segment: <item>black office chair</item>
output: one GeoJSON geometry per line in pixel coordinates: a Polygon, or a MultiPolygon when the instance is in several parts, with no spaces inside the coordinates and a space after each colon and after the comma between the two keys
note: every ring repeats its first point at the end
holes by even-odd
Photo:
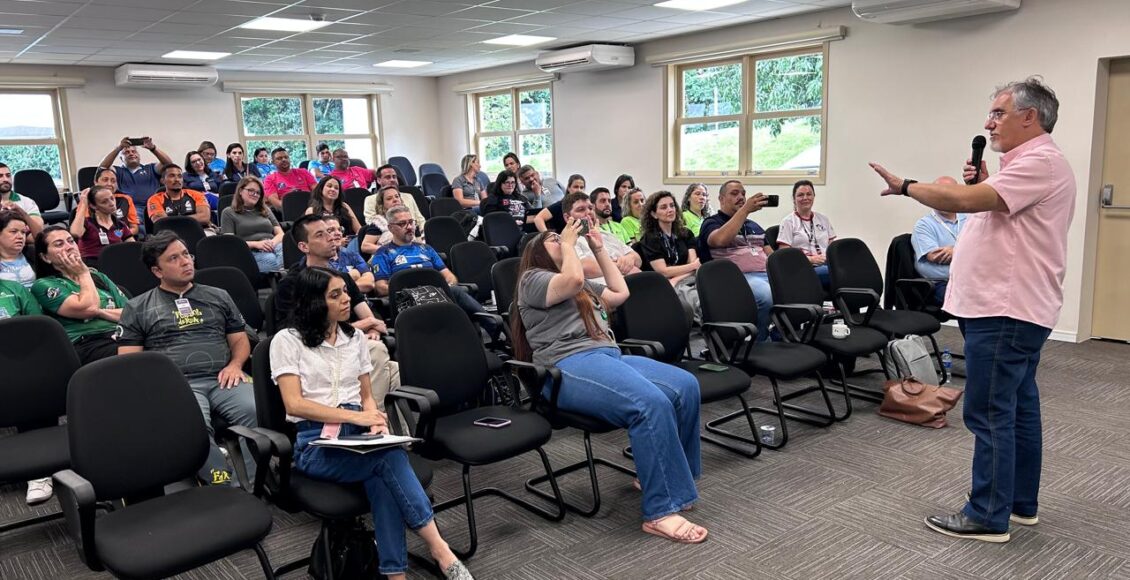
{"type": "Polygon", "coordinates": [[[300,162],[299,166],[301,169],[308,170],[309,168],[310,160],[304,160],[300,162]]]}
{"type": "Polygon", "coordinates": [[[232,207],[232,203],[235,196],[234,194],[227,194],[219,196],[217,207],[220,215],[225,208],[232,207]]]}
{"type": "Polygon", "coordinates": [[[98,167],[81,167],[77,174],[77,183],[79,192],[86,189],[91,188],[94,184],[98,167]]]}
{"type": "MultiPolygon", "coordinates": [[[[239,182],[233,181],[228,181],[221,183],[217,194],[221,197],[236,194],[236,188],[239,182]]],[[[227,207],[221,204],[220,208],[227,207]]]]}
{"type": "Polygon", "coordinates": [[[521,257],[524,252],[525,248],[540,232],[528,232],[523,234],[523,235],[519,242],[517,250],[517,257],[521,257]]]}
{"type": "Polygon", "coordinates": [[[441,197],[430,202],[429,207],[429,212],[432,217],[427,220],[430,221],[438,217],[448,217],[464,209],[458,201],[451,197],[441,197]]]}
{"type": "Polygon", "coordinates": [[[515,297],[518,279],[517,274],[521,258],[513,257],[496,262],[491,268],[491,276],[497,311],[509,324],[510,309],[515,297]]]}
{"type": "MultiPolygon", "coordinates": [[[[884,350],[887,344],[887,337],[879,331],[864,327],[855,327],[847,337],[839,339],[832,336],[831,325],[815,319],[804,309],[795,308],[782,313],[782,318],[775,319],[776,326],[789,336],[798,340],[803,325],[814,324],[819,325],[811,343],[826,354],[839,376],[839,381],[829,379],[835,384],[839,384],[844,391],[845,413],[835,416],[839,422],[849,417],[853,410],[850,395],[853,391],[863,398],[874,401],[877,394],[880,402],[883,394],[847,383],[850,368],[854,368],[856,359],[877,354],[885,371],[884,350]]],[[[802,305],[822,309],[824,291],[819,279],[807,257],[799,248],[784,248],[769,255],[767,270],[772,291],[774,304],[785,305],[802,305]]]]}
{"type": "Polygon", "coordinates": [[[444,187],[450,187],[450,183],[446,177],[441,173],[430,173],[421,175],[421,188],[426,196],[436,198],[441,198],[444,187]]]}
{"type": "Polygon", "coordinates": [[[200,241],[204,239],[206,235],[202,227],[195,217],[185,216],[170,216],[161,219],[154,223],[154,227],[151,231],[154,235],[166,231],[170,231],[176,234],[185,244],[189,252],[195,254],[196,247],[200,241]]]}
{"type": "Polygon", "coordinates": [[[344,201],[353,211],[357,219],[361,224],[365,224],[364,206],[366,197],[374,194],[369,190],[362,188],[349,188],[342,193],[344,201]]]}
{"type": "Polygon", "coordinates": [[[505,249],[505,256],[518,256],[518,246],[523,234],[522,230],[515,222],[513,217],[507,212],[492,212],[483,216],[482,230],[484,239],[489,246],[505,249]]]}
{"type": "Polygon", "coordinates": [[[245,241],[231,233],[206,237],[198,242],[195,252],[196,266],[199,269],[221,267],[232,267],[240,270],[255,289],[272,287],[278,277],[260,272],[252,252],[245,241]]]}
{"type": "Polygon", "coordinates": [[[450,253],[451,247],[459,243],[467,241],[467,236],[463,229],[455,218],[444,215],[435,215],[424,223],[424,232],[429,245],[446,261],[450,253]]]}
{"type": "MultiPolygon", "coordinates": [[[[934,298],[936,282],[920,276],[916,268],[915,251],[913,247],[911,234],[900,234],[892,239],[888,249],[884,277],[885,282],[884,301],[884,308],[891,309],[923,312],[932,316],[940,322],[944,322],[954,319],[934,298]]],[[[962,353],[955,352],[951,355],[955,359],[966,359],[962,353]]],[[[955,370],[950,373],[956,377],[964,378],[965,374],[955,370]]]]}
{"type": "Polygon", "coordinates": [[[417,183],[417,175],[410,160],[402,156],[393,156],[388,158],[388,163],[394,167],[402,181],[402,185],[415,186],[417,183]]]}
{"type": "Polygon", "coordinates": [[[241,270],[228,266],[212,266],[196,270],[194,280],[198,284],[220,288],[226,291],[235,303],[247,325],[257,331],[263,330],[264,324],[264,316],[257,292],[241,270]]]}
{"type": "Polygon", "coordinates": [[[764,244],[770,246],[775,252],[779,247],[778,238],[780,227],[781,226],[775,225],[765,229],[765,237],[764,244]]]}
{"type": "Polygon", "coordinates": [[[28,197],[36,202],[42,218],[46,224],[63,223],[69,219],[69,212],[65,209],[56,209],[62,204],[58,189],[50,173],[41,169],[24,169],[14,173],[13,190],[20,194],[28,197]]]}
{"type": "Polygon", "coordinates": [[[293,236],[293,230],[284,234],[283,239],[283,256],[284,268],[289,269],[296,265],[304,256],[297,244],[293,236]]]}
{"type": "MultiPolygon", "coordinates": [[[[389,280],[389,303],[390,319],[395,320],[398,313],[395,298],[398,292],[403,289],[424,286],[431,286],[441,289],[450,294],[449,288],[442,274],[437,270],[429,268],[413,268],[395,273],[389,280]]],[[[477,290],[477,285],[470,283],[462,282],[457,285],[461,286],[473,295],[477,290]]],[[[496,316],[489,313],[479,313],[484,319],[496,316]]],[[[477,325],[480,320],[476,320],[477,325]]]]}
{"type": "Polygon", "coordinates": [[[208,457],[208,435],[196,401],[183,374],[165,354],[144,352],[107,358],[81,367],[71,379],[67,396],[68,439],[72,468],[55,473],[55,491],[67,519],[67,529],[87,567],[95,571],[106,570],[122,578],[161,578],[188,571],[246,549],[253,549],[267,578],[274,578],[269,559],[259,543],[272,528],[272,513],[261,501],[240,489],[226,486],[195,487],[165,495],[164,486],[192,477],[208,457]],[[125,505],[97,517],[96,502],[124,500],[125,505]],[[107,418],[128,417],[128,421],[107,418]]]}
{"type": "Polygon", "coordinates": [[[410,195],[420,211],[423,217],[426,219],[431,217],[430,206],[432,200],[427,197],[419,187],[411,186],[400,186],[399,190],[403,198],[406,195],[410,195]]]}
{"type": "MultiPolygon", "coordinates": [[[[550,423],[534,412],[516,407],[478,404],[488,384],[488,363],[479,334],[456,304],[437,303],[417,306],[400,314],[396,322],[397,347],[402,387],[389,393],[389,400],[402,399],[420,415],[413,434],[425,440],[414,449],[424,457],[433,460],[450,460],[462,465],[463,496],[435,504],[435,513],[465,504],[470,537],[470,547],[464,552],[456,551],[460,558],[469,559],[478,548],[478,535],[473,500],[488,495],[497,496],[552,522],[564,519],[566,508],[548,457],[542,447],[549,441],[552,431],[550,423]],[[498,488],[473,489],[470,475],[471,467],[488,465],[516,457],[531,451],[537,452],[553,489],[555,511],[544,509],[498,488]],[[502,429],[484,428],[473,423],[485,417],[498,417],[512,422],[502,429]],[[434,352],[444,352],[445,365],[435,364],[434,352]]],[[[513,400],[518,400],[517,388],[512,391],[513,400]]]]}
{"type": "Polygon", "coordinates": [[[934,335],[941,329],[938,319],[926,313],[906,310],[891,310],[881,307],[880,296],[883,291],[883,279],[877,263],[867,246],[860,240],[851,237],[834,240],[828,247],[827,260],[832,291],[837,309],[841,312],[849,325],[870,327],[881,332],[889,338],[900,338],[912,334],[928,338],[933,348],[936,361],[944,383],[948,381],[948,376],[941,359],[941,350],[934,335]]]}
{"type": "Polygon", "coordinates": [[[452,246],[449,253],[451,269],[458,279],[463,282],[475,284],[478,290],[471,295],[482,304],[491,300],[493,287],[491,275],[491,269],[497,261],[495,252],[483,242],[475,241],[468,241],[456,244],[452,246]]]}
{"type": "Polygon", "coordinates": [[[135,297],[159,285],[159,281],[145,265],[141,258],[141,243],[121,243],[107,246],[102,249],[99,256],[98,269],[118,285],[126,289],[130,295],[135,297]]]}
{"type": "Polygon", "coordinates": [[[303,191],[293,191],[284,195],[282,199],[282,214],[285,221],[292,222],[303,216],[310,204],[311,193],[303,191]]]}
{"type": "MultiPolygon", "coordinates": [[[[0,438],[0,482],[20,482],[47,477],[70,466],[66,426],[58,426],[58,418],[65,413],[68,382],[81,363],[62,326],[54,319],[44,316],[20,316],[0,321],[0,369],[4,369],[4,378],[0,383],[0,428],[16,427],[18,433],[0,438]]],[[[0,524],[0,533],[60,518],[63,514],[56,512],[0,524]]]]}
{"type": "Polygon", "coordinates": [[[361,159],[350,158],[349,163],[349,167],[355,167],[368,168],[364,161],[360,160],[361,159]]]}
{"type": "MultiPolygon", "coordinates": [[[[758,330],[752,321],[757,319],[757,307],[753,293],[737,265],[727,260],[714,260],[703,265],[698,271],[696,278],[703,318],[702,329],[711,358],[715,361],[738,367],[754,376],[761,375],[769,379],[772,387],[774,408],[751,407],[749,411],[776,416],[780,422],[781,438],[779,442],[770,444],[762,441],[762,446],[772,449],[780,449],[788,443],[787,419],[823,427],[829,426],[834,422],[835,412],[819,371],[827,362],[826,354],[804,341],[788,342],[755,343],[758,330]],[[805,389],[782,395],[777,381],[798,379],[803,377],[813,377],[817,382],[816,390],[822,397],[826,413],[805,410],[803,414],[786,413],[784,403],[813,391],[805,389]]],[[[775,313],[791,306],[774,306],[775,313]]]]}
{"type": "Polygon", "coordinates": [[[418,169],[418,174],[421,181],[422,182],[425,176],[429,174],[437,174],[442,176],[446,179],[446,173],[440,165],[435,163],[422,163],[418,169]]]}

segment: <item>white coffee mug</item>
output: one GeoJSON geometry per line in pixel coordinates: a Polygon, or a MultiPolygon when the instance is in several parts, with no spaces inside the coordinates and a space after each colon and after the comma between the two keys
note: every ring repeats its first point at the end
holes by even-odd
{"type": "Polygon", "coordinates": [[[834,338],[839,339],[843,339],[851,334],[851,330],[849,326],[842,322],[839,322],[832,325],[832,334],[834,338]]]}

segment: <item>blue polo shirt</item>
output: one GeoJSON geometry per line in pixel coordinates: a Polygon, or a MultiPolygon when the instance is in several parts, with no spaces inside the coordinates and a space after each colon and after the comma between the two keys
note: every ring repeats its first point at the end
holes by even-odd
{"type": "MultiPolygon", "coordinates": [[[[712,260],[711,249],[707,241],[711,233],[719,229],[727,223],[732,216],[719,212],[703,220],[698,240],[698,255],[702,263],[712,260]]],[[[754,248],[759,248],[764,245],[765,230],[754,221],[746,219],[737,235],[746,236],[750,246],[754,248]]]]}
{"type": "Polygon", "coordinates": [[[328,175],[334,170],[334,165],[333,161],[324,163],[316,160],[310,160],[307,170],[313,175],[314,173],[314,169],[317,168],[322,172],[323,176],[328,175]]]}
{"type": "Polygon", "coordinates": [[[222,173],[226,167],[226,163],[225,159],[217,157],[209,164],[209,168],[214,172],[218,173],[222,173]]]}
{"type": "Polygon", "coordinates": [[[428,268],[441,271],[446,269],[444,262],[433,248],[425,244],[414,243],[403,246],[399,246],[393,243],[389,243],[379,248],[374,254],[370,262],[376,280],[386,280],[399,271],[416,268],[428,268]]]}
{"type": "Polygon", "coordinates": [[[160,186],[156,163],[141,164],[136,170],[132,171],[123,165],[114,167],[119,190],[131,197],[136,207],[145,207],[148,200],[157,190],[160,186]]]}
{"type": "Polygon", "coordinates": [[[931,262],[926,259],[927,254],[942,247],[954,246],[968,216],[964,214],[957,214],[957,219],[953,221],[946,220],[934,212],[919,219],[915,226],[911,239],[915,252],[915,266],[919,274],[925,278],[933,280],[949,280],[950,265],[931,262]]]}
{"type": "Polygon", "coordinates": [[[329,263],[333,269],[343,273],[347,273],[349,268],[352,267],[362,274],[366,273],[370,271],[369,265],[365,261],[359,253],[346,247],[339,249],[336,258],[329,260],[329,263]]]}

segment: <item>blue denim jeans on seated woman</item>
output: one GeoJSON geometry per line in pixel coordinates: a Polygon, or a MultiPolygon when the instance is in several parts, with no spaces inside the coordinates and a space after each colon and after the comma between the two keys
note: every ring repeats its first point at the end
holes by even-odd
{"type": "MultiPolygon", "coordinates": [[[[580,352],[560,360],[556,366],[563,372],[558,404],[560,408],[596,417],[618,427],[627,428],[643,493],[642,512],[644,521],[651,521],[680,511],[698,499],[695,481],[701,474],[699,427],[700,392],[697,379],[685,370],[644,357],[622,356],[617,348],[607,347],[580,352]]],[[[548,384],[543,394],[549,397],[548,384]]]]}
{"type": "MultiPolygon", "coordinates": [[[[411,467],[406,451],[399,447],[362,454],[349,451],[308,445],[320,436],[323,424],[316,421],[302,421],[297,424],[297,436],[294,454],[294,465],[297,470],[311,478],[342,483],[363,482],[370,503],[375,535],[379,556],[379,571],[385,575],[402,573],[407,570],[408,560],[405,527],[418,530],[434,519],[430,501],[411,467]]],[[[343,423],[340,436],[367,432],[369,428],[343,423]]],[[[343,405],[344,408],[359,409],[356,405],[343,405]]]]}
{"type": "Polygon", "coordinates": [[[263,251],[252,251],[253,256],[261,273],[266,273],[283,269],[283,248],[281,243],[276,246],[274,250],[269,252],[263,251]]]}

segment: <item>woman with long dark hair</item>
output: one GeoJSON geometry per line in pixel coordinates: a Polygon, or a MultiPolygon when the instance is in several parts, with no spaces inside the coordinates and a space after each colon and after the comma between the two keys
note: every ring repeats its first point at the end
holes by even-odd
{"type": "Polygon", "coordinates": [[[674,195],[668,191],[659,191],[652,194],[644,204],[640,238],[640,251],[644,264],[666,277],[673,286],[688,312],[693,314],[695,320],[701,322],[701,311],[696,286],[696,273],[701,264],[696,251],[697,241],[695,235],[685,225],[674,195]]]}
{"type": "Polygon", "coordinates": [[[509,213],[519,227],[523,227],[527,224],[533,224],[533,215],[528,215],[531,208],[529,200],[520,193],[517,175],[508,170],[504,170],[499,173],[489,190],[489,195],[483,203],[482,210],[483,215],[495,212],[504,212],[509,213]]]}
{"type": "Polygon", "coordinates": [[[345,236],[356,236],[361,232],[362,228],[358,219],[349,205],[345,203],[342,194],[342,183],[337,177],[327,175],[320,180],[311,193],[310,204],[305,213],[323,216],[336,216],[345,230],[345,236]]]}
{"type": "MultiPolygon", "coordinates": [[[[699,385],[693,375],[681,369],[644,357],[620,355],[608,327],[608,310],[622,304],[630,295],[622,274],[604,249],[600,232],[592,227],[584,238],[597,260],[608,286],[586,280],[576,248],[583,223],[572,218],[561,233],[543,232],[533,239],[524,250],[518,272],[519,280],[511,314],[515,358],[546,366],[556,366],[563,376],[557,403],[561,409],[592,416],[628,431],[642,491],[643,531],[682,543],[700,543],[707,538],[707,530],[688,521],[679,513],[689,509],[698,498],[695,483],[701,472],[699,432],[699,385]]],[[[541,395],[548,397],[548,385],[541,395]]]]}
{"type": "Polygon", "coordinates": [[[622,220],[623,215],[621,201],[632,189],[636,188],[633,176],[626,174],[621,174],[615,181],[614,187],[612,189],[612,198],[613,220],[619,222],[622,220]]]}
{"type": "Polygon", "coordinates": [[[363,482],[369,500],[380,561],[378,570],[392,580],[404,580],[408,562],[405,527],[413,529],[425,542],[447,579],[471,580],[471,575],[439,534],[428,497],[414,473],[403,448],[397,447],[361,454],[345,450],[310,445],[328,424],[340,426],[339,435],[388,434],[387,416],[379,410],[371,391],[370,374],[372,364],[365,336],[350,325],[351,302],[342,274],[322,267],[308,267],[296,278],[293,326],[276,334],[270,347],[271,373],[281,392],[288,420],[295,424],[294,468],[312,478],[345,483],[363,482]]]}
{"type": "Polygon", "coordinates": [[[117,208],[114,192],[110,187],[95,185],[79,196],[79,201],[74,218],[70,225],[69,231],[78,242],[81,256],[88,265],[95,266],[99,255],[105,246],[132,240],[133,235],[127,223],[116,216],[117,208]]]}
{"type": "Polygon", "coordinates": [[[212,211],[218,211],[219,184],[223,181],[223,177],[215,172],[208,166],[204,156],[198,151],[189,151],[186,155],[183,170],[184,188],[202,192],[208,201],[212,211]]]}
{"type": "Polygon", "coordinates": [[[695,236],[699,235],[702,221],[712,213],[709,203],[709,198],[706,185],[702,183],[694,183],[689,185],[685,191],[681,204],[682,216],[685,225],[695,236]]]}
{"type": "Polygon", "coordinates": [[[230,143],[226,149],[227,160],[222,174],[225,181],[237,182],[247,175],[259,177],[258,173],[254,166],[248,163],[245,156],[245,150],[240,143],[230,143]]]}

